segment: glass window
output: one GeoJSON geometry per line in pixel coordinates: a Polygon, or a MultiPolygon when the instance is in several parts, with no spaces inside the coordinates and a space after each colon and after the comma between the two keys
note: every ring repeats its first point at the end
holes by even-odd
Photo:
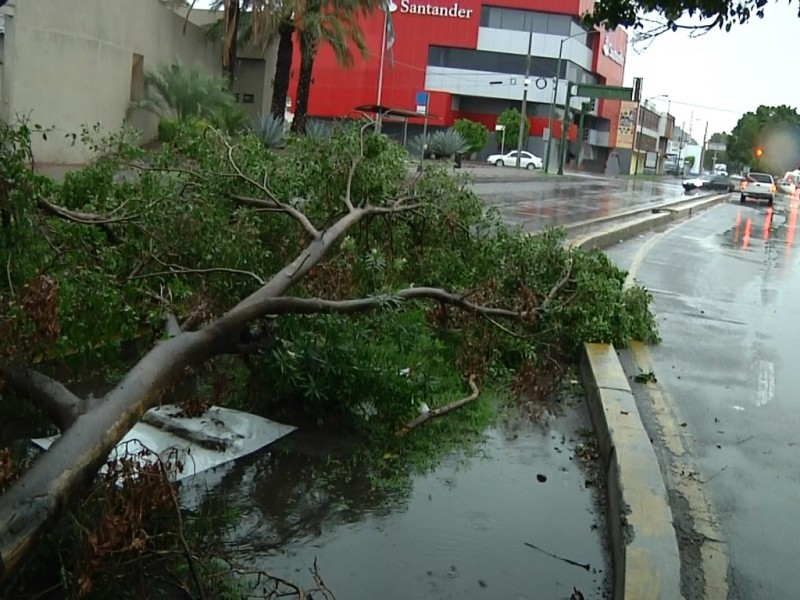
{"type": "Polygon", "coordinates": [[[501,28],[508,30],[526,31],[526,11],[514,9],[502,9],[502,21],[501,28]]]}
{"type": "Polygon", "coordinates": [[[546,33],[554,35],[565,36],[569,36],[571,33],[571,25],[572,21],[571,17],[563,15],[548,15],[548,25],[546,33]]]}

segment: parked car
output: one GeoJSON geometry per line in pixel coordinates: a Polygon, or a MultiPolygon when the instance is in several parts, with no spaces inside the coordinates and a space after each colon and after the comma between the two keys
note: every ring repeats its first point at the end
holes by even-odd
{"type": "Polygon", "coordinates": [[[736,188],[736,186],[727,175],[711,173],[706,173],[696,177],[683,180],[682,185],[686,192],[702,189],[729,192],[733,192],[736,188]]]}
{"type": "Polygon", "coordinates": [[[798,188],[800,188],[800,170],[796,170],[792,171],[787,171],[783,177],[776,182],[779,192],[786,194],[793,195],[798,188]]]}
{"type": "Polygon", "coordinates": [[[770,206],[773,205],[777,187],[774,179],[771,174],[752,172],[745,175],[744,179],[740,184],[740,202],[745,202],[746,198],[767,199],[770,206]]]}
{"type": "MultiPolygon", "coordinates": [[[[487,162],[499,167],[505,166],[516,167],[517,151],[511,151],[504,155],[496,154],[491,155],[487,158],[487,162]]],[[[520,166],[527,169],[541,169],[543,166],[543,159],[525,151],[521,151],[520,166]]]]}

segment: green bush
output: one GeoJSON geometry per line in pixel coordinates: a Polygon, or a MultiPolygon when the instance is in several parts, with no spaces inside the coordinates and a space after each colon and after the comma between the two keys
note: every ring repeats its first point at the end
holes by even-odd
{"type": "MultiPolygon", "coordinates": [[[[505,149],[516,149],[518,146],[520,121],[522,120],[520,111],[514,107],[506,110],[498,116],[496,123],[505,127],[505,149]]],[[[529,135],[529,120],[526,118],[523,124],[524,129],[523,138],[523,149],[529,135]]],[[[500,147],[500,136],[496,136],[498,150],[500,147]]]]}
{"type": "Polygon", "coordinates": [[[468,152],[473,153],[480,152],[486,145],[488,138],[488,128],[482,124],[468,119],[457,119],[454,124],[453,129],[461,135],[468,147],[468,152]]]}
{"type": "Polygon", "coordinates": [[[160,118],[158,124],[158,140],[164,143],[170,143],[175,139],[178,133],[179,124],[177,120],[168,118],[160,118]]]}

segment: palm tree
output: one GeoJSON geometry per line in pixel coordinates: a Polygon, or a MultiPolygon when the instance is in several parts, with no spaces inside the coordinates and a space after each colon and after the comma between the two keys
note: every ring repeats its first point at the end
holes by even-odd
{"type": "Polygon", "coordinates": [[[354,62],[351,44],[355,44],[363,57],[367,57],[369,52],[358,21],[359,17],[369,15],[380,6],[380,0],[307,0],[303,11],[295,14],[294,24],[299,36],[301,57],[301,62],[296,94],[297,100],[292,130],[296,132],[304,132],[305,128],[314,62],[321,42],[332,46],[339,63],[346,68],[352,67],[354,62]]]}
{"type": "Polygon", "coordinates": [[[163,118],[174,118],[179,121],[200,118],[216,119],[223,112],[235,108],[233,95],[228,91],[224,77],[210,75],[194,66],[189,67],[179,61],[175,64],[162,64],[156,70],[145,73],[146,99],[130,105],[129,112],[138,109],[150,111],[163,118]]]}
{"type": "Polygon", "coordinates": [[[235,29],[236,35],[229,31],[227,11],[230,0],[214,0],[211,6],[211,11],[226,10],[226,15],[221,19],[207,26],[205,34],[212,39],[221,40],[223,44],[223,65],[229,65],[226,69],[232,79],[238,48],[244,45],[252,45],[264,52],[274,40],[278,37],[278,46],[271,112],[277,118],[283,119],[288,91],[293,55],[293,44],[294,24],[292,20],[296,8],[298,8],[302,0],[285,0],[277,2],[267,2],[263,0],[242,0],[237,8],[230,7],[232,11],[239,11],[235,29]]]}

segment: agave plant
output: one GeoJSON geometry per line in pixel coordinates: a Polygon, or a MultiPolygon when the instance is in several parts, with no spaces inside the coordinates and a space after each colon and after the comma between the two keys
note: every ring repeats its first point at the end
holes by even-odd
{"type": "Polygon", "coordinates": [[[319,139],[324,139],[329,137],[331,133],[331,127],[326,122],[315,119],[309,119],[306,124],[306,135],[309,137],[319,139]]]}
{"type": "Polygon", "coordinates": [[[439,158],[449,158],[460,152],[466,152],[469,146],[460,133],[453,129],[435,132],[430,138],[428,145],[429,152],[439,158]]]}
{"type": "Polygon", "coordinates": [[[422,156],[423,148],[429,148],[431,138],[430,134],[418,134],[409,140],[408,145],[409,154],[416,158],[422,156]]]}
{"type": "Polygon", "coordinates": [[[252,125],[253,132],[261,141],[266,148],[279,148],[283,146],[285,139],[285,124],[283,119],[269,114],[254,119],[252,125]]]}

